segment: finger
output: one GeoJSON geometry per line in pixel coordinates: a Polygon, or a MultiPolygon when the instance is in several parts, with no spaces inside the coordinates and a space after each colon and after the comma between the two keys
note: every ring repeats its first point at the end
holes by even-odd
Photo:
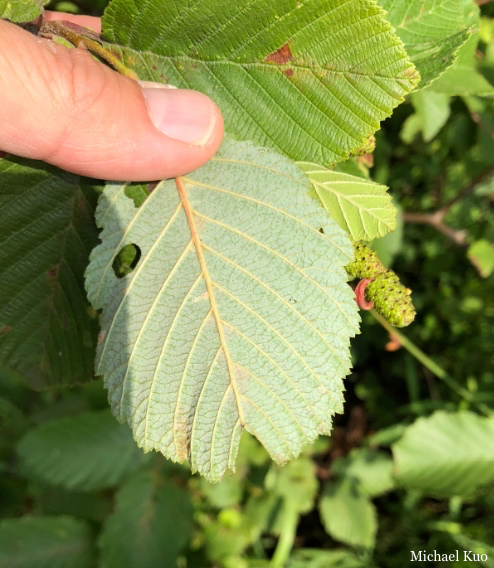
{"type": "Polygon", "coordinates": [[[88,16],[80,15],[75,15],[59,12],[45,11],[44,14],[45,19],[49,21],[61,20],[68,21],[72,22],[81,26],[89,28],[96,32],[101,33],[101,19],[97,17],[88,16]]]}
{"type": "Polygon", "coordinates": [[[17,155],[46,161],[68,171],[102,179],[147,181],[177,176],[196,169],[213,156],[220,145],[223,133],[223,123],[220,111],[209,98],[195,91],[160,88],[157,84],[141,86],[93,59],[89,53],[80,49],[71,49],[37,37],[9,23],[0,20],[0,137],[0,149],[17,155]]]}

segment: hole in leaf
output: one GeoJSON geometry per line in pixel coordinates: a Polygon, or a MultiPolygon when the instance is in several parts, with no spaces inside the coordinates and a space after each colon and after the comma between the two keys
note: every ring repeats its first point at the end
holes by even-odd
{"type": "Polygon", "coordinates": [[[129,184],[125,187],[124,194],[130,199],[132,199],[136,208],[140,207],[145,201],[149,195],[153,190],[156,186],[158,182],[154,182],[147,184],[139,184],[137,183],[133,184],[129,184]]]}
{"type": "Polygon", "coordinates": [[[141,250],[136,244],[130,244],[123,247],[116,256],[112,266],[114,273],[117,278],[121,278],[133,272],[139,261],[141,256],[141,250]]]}

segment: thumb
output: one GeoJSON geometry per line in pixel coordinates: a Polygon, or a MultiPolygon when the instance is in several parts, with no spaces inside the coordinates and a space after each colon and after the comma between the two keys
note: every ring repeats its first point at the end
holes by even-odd
{"type": "Polygon", "coordinates": [[[223,134],[223,121],[219,109],[208,97],[195,91],[168,88],[156,83],[136,83],[94,60],[85,50],[67,48],[51,41],[39,38],[8,22],[0,21],[0,150],[20,156],[42,160],[72,172],[96,178],[133,181],[147,181],[177,176],[194,170],[211,158],[219,147],[223,134]]]}

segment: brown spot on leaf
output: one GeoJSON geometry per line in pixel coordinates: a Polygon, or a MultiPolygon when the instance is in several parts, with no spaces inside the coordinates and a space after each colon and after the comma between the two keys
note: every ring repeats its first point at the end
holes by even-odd
{"type": "Polygon", "coordinates": [[[47,274],[48,278],[48,282],[51,286],[55,286],[57,282],[59,270],[59,269],[58,265],[48,270],[47,274]]]}
{"type": "Polygon", "coordinates": [[[1,326],[0,329],[0,337],[4,336],[10,332],[12,328],[11,327],[11,326],[4,324],[6,325],[1,326]]]}
{"type": "Polygon", "coordinates": [[[287,68],[289,69],[285,69],[283,72],[288,78],[292,77],[294,72],[292,68],[287,68]]]}
{"type": "Polygon", "coordinates": [[[265,58],[265,62],[279,64],[277,65],[285,64],[293,60],[293,56],[290,48],[287,42],[280,48],[276,51],[270,54],[265,58]]]}

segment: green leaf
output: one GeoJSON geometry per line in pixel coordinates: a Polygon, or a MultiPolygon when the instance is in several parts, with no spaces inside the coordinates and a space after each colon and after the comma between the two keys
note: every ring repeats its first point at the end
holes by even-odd
{"type": "Polygon", "coordinates": [[[299,513],[308,513],[313,507],[314,502],[319,486],[316,475],[316,467],[313,461],[308,458],[302,457],[281,468],[273,467],[265,478],[265,487],[273,494],[283,499],[286,507],[299,513]]]}
{"type": "Polygon", "coordinates": [[[116,512],[105,522],[99,542],[102,560],[101,568],[175,568],[177,556],[188,540],[192,529],[192,521],[193,509],[188,495],[184,490],[168,481],[156,478],[151,472],[142,472],[127,482],[117,494],[116,512]]]}
{"type": "Polygon", "coordinates": [[[406,430],[403,436],[393,447],[396,480],[400,484],[412,489],[418,490],[428,495],[449,496],[471,494],[479,487],[494,480],[494,419],[481,417],[469,412],[448,413],[440,411],[427,418],[420,418],[406,430]]]}
{"type": "Polygon", "coordinates": [[[463,559],[460,555],[460,560],[474,559],[474,555],[478,555],[477,559],[484,554],[487,558],[477,563],[487,568],[494,568],[494,548],[486,543],[470,538],[463,534],[459,533],[449,533],[451,540],[462,549],[460,553],[461,555],[463,552],[463,559]],[[465,558],[465,553],[469,555],[465,558]]]}
{"type": "Polygon", "coordinates": [[[175,461],[191,460],[191,467],[213,480],[221,478],[227,468],[233,469],[242,428],[255,435],[279,464],[295,456],[318,435],[330,431],[333,413],[342,411],[342,378],[350,371],[349,340],[357,331],[359,319],[351,288],[347,286],[344,268],[352,254],[352,245],[344,233],[308,195],[308,179],[295,164],[269,150],[227,140],[215,158],[189,176],[159,183],[139,209],[125,194],[126,184],[108,184],[96,212],[103,242],[93,252],[87,275],[87,288],[94,307],[103,308],[103,326],[97,359],[98,373],[104,373],[114,415],[130,423],[137,441],[145,450],[156,449],[175,461]],[[114,258],[127,243],[137,245],[142,254],[135,270],[119,280],[111,269],[114,258]]]}
{"type": "Polygon", "coordinates": [[[7,0],[0,3],[0,18],[9,20],[13,22],[30,22],[36,19],[43,11],[43,6],[51,0],[7,0]]]}
{"type": "Polygon", "coordinates": [[[473,31],[469,29],[473,22],[471,12],[476,9],[471,0],[378,0],[379,4],[388,12],[387,18],[394,27],[398,35],[405,45],[407,52],[420,74],[421,78],[420,87],[424,88],[437,79],[449,67],[454,63],[457,51],[467,40],[473,31]]]}
{"type": "Polygon", "coordinates": [[[309,195],[318,201],[335,221],[350,235],[353,240],[370,240],[383,236],[396,228],[396,210],[392,203],[386,187],[364,179],[343,173],[332,171],[316,164],[304,162],[298,162],[299,167],[307,174],[311,183],[311,187],[309,195]]]}
{"type": "Polygon", "coordinates": [[[309,2],[252,0],[240,8],[236,2],[182,1],[113,0],[103,18],[104,37],[125,47],[114,52],[143,79],[170,83],[179,87],[193,88],[210,95],[220,107],[225,119],[226,131],[237,139],[252,140],[258,144],[276,149],[295,159],[330,165],[344,160],[351,154],[359,154],[379,125],[417,84],[418,76],[400,42],[378,6],[372,0],[313,0],[309,2]]]}
{"type": "Polygon", "coordinates": [[[370,548],[374,546],[377,529],[377,515],[375,507],[368,497],[361,494],[351,480],[344,480],[340,482],[331,482],[326,484],[319,505],[319,510],[323,524],[327,533],[336,540],[352,546],[370,548]]]}
{"type": "MultiPolygon", "coordinates": [[[[259,529],[238,507],[225,509],[219,512],[217,516],[205,515],[198,518],[205,543],[206,554],[211,563],[210,565],[217,566],[234,567],[239,565],[240,558],[245,555],[245,551],[254,541],[254,535],[257,534],[259,539],[260,533],[259,529]]],[[[255,518],[255,523],[259,522],[259,518],[255,518]]]]}
{"type": "Polygon", "coordinates": [[[482,277],[486,278],[490,276],[494,270],[494,245],[485,239],[480,239],[471,244],[466,255],[472,263],[477,269],[482,277]]]}
{"type": "Polygon", "coordinates": [[[46,483],[65,486],[65,488],[89,491],[115,486],[127,475],[142,465],[144,457],[143,453],[136,447],[128,428],[117,423],[109,411],[86,413],[73,417],[45,422],[26,434],[18,446],[18,453],[27,468],[46,483]]]}
{"type": "Polygon", "coordinates": [[[92,568],[94,564],[94,554],[90,527],[85,523],[72,518],[63,516],[57,517],[39,516],[41,517],[25,517],[17,519],[7,519],[0,521],[0,566],[8,568],[92,568]]]}
{"type": "Polygon", "coordinates": [[[494,87],[476,68],[476,53],[479,35],[474,33],[460,50],[455,64],[447,70],[441,78],[431,86],[432,90],[439,93],[444,93],[450,96],[466,96],[470,95],[481,96],[494,96],[494,87]]]}
{"type": "Polygon", "coordinates": [[[227,477],[216,483],[211,483],[204,478],[200,478],[200,483],[199,487],[201,493],[213,507],[221,509],[238,505],[242,498],[244,490],[243,484],[244,480],[239,474],[227,477]]]}
{"type": "Polygon", "coordinates": [[[329,568],[333,567],[338,568],[363,568],[367,565],[361,561],[355,554],[347,550],[329,550],[307,549],[299,549],[295,550],[289,561],[288,568],[329,568]]]}
{"type": "Polygon", "coordinates": [[[361,449],[353,450],[349,455],[334,461],[331,466],[332,473],[338,476],[348,478],[358,483],[358,490],[360,494],[370,497],[374,497],[382,494],[394,488],[394,481],[392,477],[392,470],[393,466],[392,461],[388,455],[384,453],[363,448],[361,449]]]}
{"type": "Polygon", "coordinates": [[[411,143],[420,131],[425,142],[430,142],[439,132],[446,123],[450,115],[450,98],[447,94],[435,92],[433,89],[426,89],[411,94],[411,100],[416,112],[408,118],[403,125],[401,136],[405,143],[411,143]]]}
{"type": "Polygon", "coordinates": [[[69,385],[87,380],[93,376],[93,369],[97,329],[96,321],[88,312],[89,307],[84,289],[84,271],[87,265],[90,251],[97,242],[97,233],[93,217],[93,191],[80,182],[78,178],[42,164],[18,159],[0,160],[0,225],[2,229],[0,244],[0,262],[2,269],[0,284],[0,354],[1,363],[19,371],[34,388],[57,384],[69,385]]]}

